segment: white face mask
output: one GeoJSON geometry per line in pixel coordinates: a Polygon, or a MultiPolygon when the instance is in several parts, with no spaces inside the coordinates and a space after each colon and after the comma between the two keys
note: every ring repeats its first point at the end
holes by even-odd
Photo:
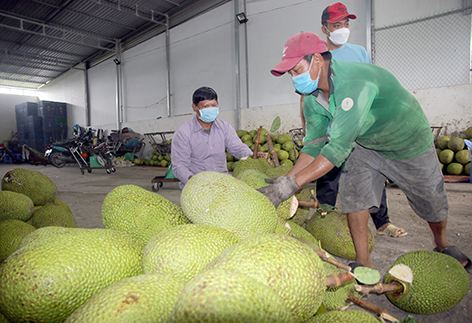
{"type": "Polygon", "coordinates": [[[350,33],[350,29],[346,28],[341,28],[331,32],[329,38],[333,44],[338,45],[342,45],[346,43],[349,37],[350,33]]]}

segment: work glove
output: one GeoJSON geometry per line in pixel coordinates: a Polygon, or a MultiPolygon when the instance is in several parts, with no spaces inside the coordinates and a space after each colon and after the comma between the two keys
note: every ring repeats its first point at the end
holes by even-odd
{"type": "Polygon", "coordinates": [[[295,182],[295,175],[290,176],[281,176],[271,179],[265,179],[266,182],[273,185],[263,187],[258,189],[258,191],[265,195],[274,205],[276,209],[279,204],[289,198],[300,189],[299,185],[295,182]]]}

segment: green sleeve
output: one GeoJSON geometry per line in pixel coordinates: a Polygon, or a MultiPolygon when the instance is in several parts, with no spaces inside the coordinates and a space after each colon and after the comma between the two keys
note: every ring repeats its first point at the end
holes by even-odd
{"type": "Polygon", "coordinates": [[[329,122],[331,118],[330,114],[321,106],[316,102],[316,97],[312,95],[306,95],[304,99],[303,111],[305,119],[306,134],[305,135],[304,146],[301,151],[315,158],[319,155],[321,150],[325,145],[325,141],[320,142],[316,144],[310,144],[312,141],[326,136],[329,122]]]}

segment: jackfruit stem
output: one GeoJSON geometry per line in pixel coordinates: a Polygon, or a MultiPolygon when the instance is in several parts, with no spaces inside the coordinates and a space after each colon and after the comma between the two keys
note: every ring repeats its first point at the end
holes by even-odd
{"type": "Polygon", "coordinates": [[[257,159],[257,155],[258,149],[260,142],[260,138],[262,130],[262,125],[260,125],[257,131],[256,138],[254,141],[253,156],[252,158],[255,159],[257,159]]]}
{"type": "Polygon", "coordinates": [[[389,314],[387,310],[362,299],[358,298],[351,294],[349,294],[347,299],[356,305],[360,307],[376,314],[382,318],[388,319],[389,321],[393,322],[397,321],[402,322],[389,314]]]}
{"type": "Polygon", "coordinates": [[[273,145],[270,134],[268,132],[266,135],[267,143],[269,151],[270,154],[274,163],[275,168],[276,167],[280,166],[280,165],[277,153],[275,149],[274,150],[273,145]]]}
{"type": "Polygon", "coordinates": [[[314,201],[299,201],[299,206],[307,207],[312,208],[319,208],[320,205],[318,201],[316,200],[314,201]]]}
{"type": "Polygon", "coordinates": [[[399,293],[401,294],[404,290],[404,288],[402,284],[398,282],[394,281],[391,282],[386,284],[381,283],[377,283],[377,284],[372,286],[355,284],[354,289],[362,294],[366,295],[371,293],[382,294],[389,292],[399,293]]]}
{"type": "Polygon", "coordinates": [[[349,272],[351,268],[343,263],[330,256],[327,252],[316,250],[314,250],[317,254],[322,260],[327,262],[337,267],[338,268],[345,270],[349,272]]]}
{"type": "Polygon", "coordinates": [[[355,279],[355,277],[352,273],[348,272],[342,272],[344,273],[336,274],[331,274],[327,276],[326,277],[326,286],[329,287],[338,287],[344,283],[349,281],[355,279]]]}

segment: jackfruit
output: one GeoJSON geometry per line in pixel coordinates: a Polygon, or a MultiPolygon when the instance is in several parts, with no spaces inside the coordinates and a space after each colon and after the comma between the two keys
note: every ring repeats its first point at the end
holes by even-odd
{"type": "Polygon", "coordinates": [[[24,237],[20,242],[18,248],[18,249],[23,247],[32,242],[47,236],[50,234],[54,234],[65,233],[73,234],[75,232],[74,228],[70,228],[55,226],[51,226],[49,227],[43,227],[35,230],[29,234],[24,237]]]}
{"type": "Polygon", "coordinates": [[[315,314],[323,299],[326,287],[326,280],[322,261],[312,248],[294,238],[288,236],[272,233],[274,234],[262,234],[243,240],[224,251],[218,256],[205,268],[203,272],[210,269],[219,269],[227,271],[236,271],[265,284],[278,294],[292,312],[295,322],[302,322],[315,314]]]}
{"type": "Polygon", "coordinates": [[[448,148],[448,143],[451,139],[452,138],[448,136],[444,136],[440,138],[439,138],[437,142],[436,141],[436,145],[439,149],[443,150],[447,148],[448,148]]]}
{"type": "Polygon", "coordinates": [[[184,213],[192,223],[218,226],[231,232],[241,239],[244,239],[253,235],[264,233],[274,232],[277,220],[274,206],[264,195],[238,179],[226,174],[216,172],[206,171],[194,175],[187,183],[181,193],[181,205],[184,213]]]}
{"type": "Polygon", "coordinates": [[[277,223],[274,233],[281,234],[293,237],[295,237],[293,232],[291,229],[290,225],[283,219],[278,216],[277,217],[277,223]]]}
{"type": "Polygon", "coordinates": [[[69,315],[89,298],[106,286],[125,278],[143,274],[142,263],[143,244],[126,233],[105,229],[90,229],[68,228],[62,233],[50,234],[31,242],[13,253],[3,263],[0,267],[0,310],[10,322],[63,322],[69,315]]]}
{"type": "Polygon", "coordinates": [[[452,162],[454,157],[454,153],[453,151],[449,149],[444,149],[446,150],[441,151],[439,155],[439,160],[444,164],[448,164],[452,162]]]}
{"type": "Polygon", "coordinates": [[[470,127],[466,129],[465,132],[465,138],[468,139],[472,139],[472,127],[470,127]]]}
{"type": "Polygon", "coordinates": [[[464,149],[455,153],[455,160],[459,163],[463,164],[464,165],[468,163],[469,161],[469,151],[468,149],[464,149]]]}
{"type": "Polygon", "coordinates": [[[341,323],[379,323],[380,321],[374,316],[364,311],[358,310],[348,310],[344,311],[331,311],[321,314],[315,316],[305,323],[334,323],[332,322],[341,323]]]}
{"type": "MultiPolygon", "coordinates": [[[[327,211],[325,216],[322,210],[317,210],[307,224],[306,229],[317,239],[318,239],[325,250],[333,255],[347,259],[356,260],[356,253],[349,227],[347,219],[347,215],[336,210],[327,211]]],[[[370,253],[373,251],[375,243],[375,238],[370,228],[368,231],[368,249],[370,253]]]]}
{"type": "Polygon", "coordinates": [[[15,219],[7,219],[0,222],[0,263],[2,262],[15,251],[19,248],[19,245],[22,239],[30,233],[34,231],[36,228],[28,224],[23,221],[15,219]]]}
{"type": "Polygon", "coordinates": [[[454,163],[450,163],[447,167],[447,173],[451,175],[458,175],[462,174],[464,168],[462,164],[453,162],[454,163]]]}
{"type": "Polygon", "coordinates": [[[396,279],[389,271],[398,264],[403,264],[409,267],[413,274],[413,279],[412,283],[407,283],[408,290],[402,294],[398,295],[394,294],[387,294],[388,299],[396,306],[405,311],[420,314],[431,314],[443,312],[451,308],[461,301],[464,296],[468,293],[470,285],[469,278],[467,272],[458,260],[452,257],[438,252],[420,250],[406,253],[398,258],[385,274],[384,281],[386,283],[396,279]]]}
{"type": "Polygon", "coordinates": [[[279,135],[277,138],[277,142],[282,145],[286,142],[291,141],[292,139],[290,135],[286,133],[285,134],[279,135]]]}
{"type": "Polygon", "coordinates": [[[171,318],[168,322],[179,323],[215,323],[219,322],[230,323],[250,322],[267,323],[285,323],[294,322],[291,312],[281,298],[265,284],[251,277],[238,272],[213,269],[201,273],[186,284],[175,305],[171,318]]]}
{"type": "Polygon", "coordinates": [[[447,147],[453,151],[456,152],[464,149],[465,145],[464,141],[462,138],[454,137],[455,138],[451,138],[451,139],[448,143],[447,147]]]}
{"type": "Polygon", "coordinates": [[[167,323],[176,301],[181,291],[184,286],[184,282],[169,274],[146,274],[137,276],[123,279],[104,288],[91,297],[68,317],[65,323],[107,323],[111,322],[118,323],[133,322],[148,323],[167,323]]]}
{"type": "Polygon", "coordinates": [[[471,174],[471,162],[467,163],[464,167],[464,172],[465,174],[470,176],[471,174]]]}
{"type": "Polygon", "coordinates": [[[282,165],[288,166],[292,166],[294,165],[293,161],[289,159],[284,159],[286,160],[283,160],[279,163],[282,165]]]}
{"type": "MultiPolygon", "coordinates": [[[[315,245],[320,246],[320,242],[309,232],[305,229],[296,223],[291,220],[287,220],[286,222],[288,223],[295,237],[299,239],[304,242],[307,241],[315,245]]],[[[318,250],[323,251],[323,249],[322,248],[318,248],[318,250]]]]}
{"type": "Polygon", "coordinates": [[[190,223],[184,215],[180,207],[158,194],[153,193],[135,185],[123,185],[115,188],[107,194],[102,205],[101,214],[103,224],[105,228],[126,232],[146,243],[155,235],[162,230],[183,224],[190,223]]]}
{"type": "Polygon", "coordinates": [[[265,173],[265,169],[266,170],[271,167],[267,160],[263,158],[259,158],[253,159],[255,158],[248,157],[248,158],[241,160],[234,164],[236,165],[234,169],[233,170],[233,176],[236,177],[243,171],[247,169],[255,169],[265,173]]]}
{"type": "Polygon", "coordinates": [[[282,160],[288,159],[289,157],[289,153],[287,151],[283,150],[279,150],[277,153],[277,154],[279,161],[282,160]]]}
{"type": "MultiPolygon", "coordinates": [[[[334,311],[342,308],[349,305],[348,298],[350,294],[357,296],[358,292],[354,291],[354,286],[357,281],[353,279],[344,283],[337,287],[327,286],[325,294],[323,301],[324,306],[325,304],[326,309],[334,311]]],[[[326,275],[335,274],[337,275],[345,271],[327,262],[323,262],[324,267],[326,275]]]]}
{"type": "Polygon", "coordinates": [[[256,169],[246,169],[238,174],[237,177],[239,179],[253,188],[256,189],[267,186],[271,185],[270,184],[265,182],[265,179],[269,179],[270,177],[264,173],[256,169]]]}
{"type": "Polygon", "coordinates": [[[30,224],[37,228],[45,227],[50,226],[59,226],[64,227],[77,228],[77,225],[73,217],[72,213],[62,206],[62,205],[54,203],[49,203],[35,210],[31,218],[28,222],[30,224]]]}
{"type": "Polygon", "coordinates": [[[19,193],[5,190],[0,192],[0,221],[8,219],[17,219],[23,221],[28,221],[31,217],[33,213],[34,204],[32,200],[26,195],[19,193]]]}
{"type": "Polygon", "coordinates": [[[26,169],[27,168],[16,168],[7,172],[2,179],[2,190],[12,191],[26,195],[31,198],[35,206],[41,206],[55,201],[57,194],[57,188],[54,182],[48,177],[38,171],[26,169]]]}
{"type": "Polygon", "coordinates": [[[160,232],[149,241],[144,250],[143,261],[144,273],[166,273],[171,274],[184,281],[188,281],[200,272],[212,260],[224,250],[240,241],[234,234],[222,228],[214,226],[195,224],[188,224],[174,227],[160,232]]]}
{"type": "Polygon", "coordinates": [[[240,138],[244,135],[248,134],[248,131],[247,130],[239,129],[241,130],[237,130],[236,132],[239,138],[240,138]]]}

